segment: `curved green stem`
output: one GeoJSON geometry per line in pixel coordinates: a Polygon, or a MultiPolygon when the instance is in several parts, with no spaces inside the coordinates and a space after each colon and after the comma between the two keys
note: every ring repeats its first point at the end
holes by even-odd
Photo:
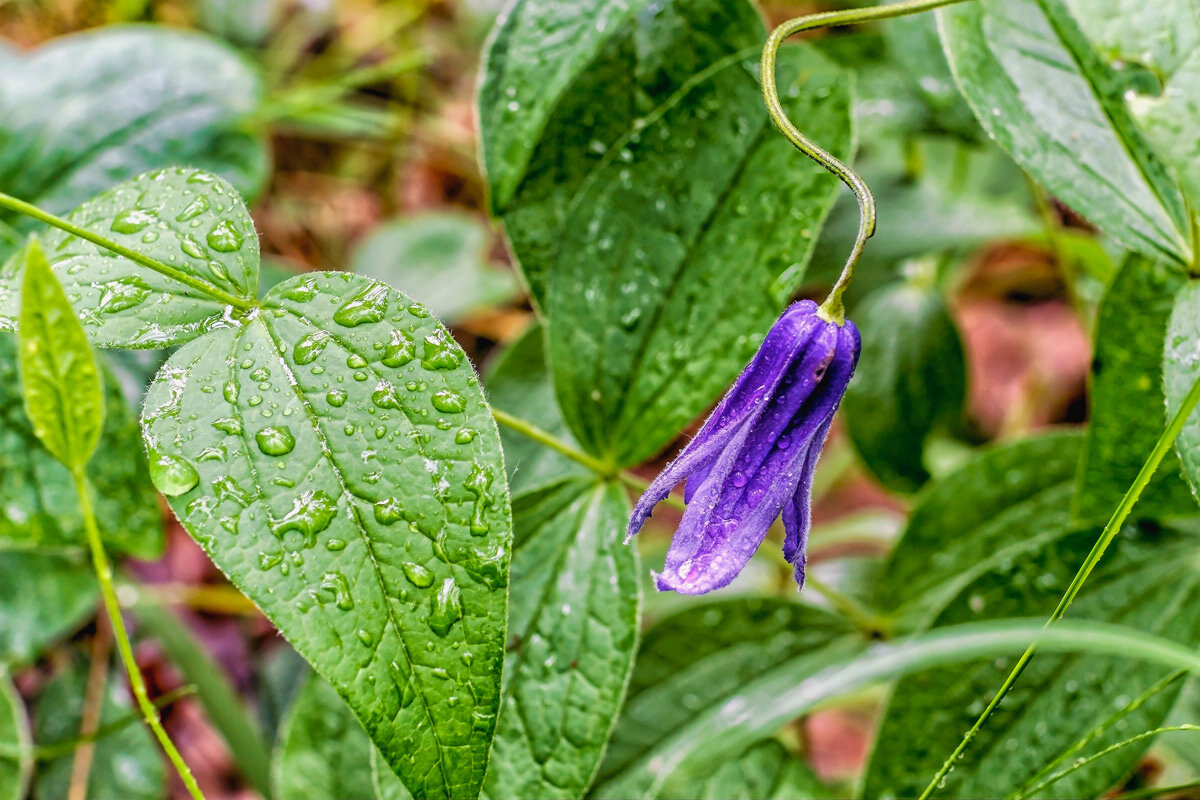
{"type": "MultiPolygon", "coordinates": [[[[1185,424],[1200,401],[1200,378],[1193,385],[1157,442],[1132,484],[1120,501],[1100,536],[1074,577],[1053,613],[1046,622],[1046,628],[1061,620],[1126,520],[1163,459],[1173,446],[1185,424]]],[[[964,752],[1021,675],[1036,652],[1036,643],[1025,651],[990,702],[934,776],[920,796],[920,800],[927,800],[954,767],[964,752]]]]}
{"type": "Polygon", "coordinates": [[[864,181],[844,163],[803,135],[787,116],[779,97],[776,74],[776,62],[779,49],[786,39],[797,33],[821,27],[851,25],[918,13],[966,0],[906,0],[902,2],[882,6],[821,13],[799,17],[782,23],[771,34],[762,52],[762,89],[769,116],[786,138],[799,150],[839,178],[854,194],[860,208],[860,222],[856,240],[842,273],[818,311],[824,318],[840,325],[844,323],[845,314],[842,296],[853,276],[854,270],[868,239],[876,232],[876,208],[873,196],[864,181]]]}
{"type": "Polygon", "coordinates": [[[131,643],[124,623],[115,589],[112,568],[105,551],[94,513],[86,478],[81,468],[76,468],[73,476],[87,538],[106,611],[110,621],[119,652],[128,675],[132,692],[145,720],[154,733],[164,751],[176,769],[185,787],[194,800],[205,800],[189,768],[162,725],[157,707],[149,698],[146,686],[133,652],[131,643]]]}
{"type": "Polygon", "coordinates": [[[257,306],[255,302],[228,293],[178,269],[137,252],[101,235],[95,233],[10,195],[0,192],[0,207],[22,214],[85,240],[143,266],[241,311],[247,311],[257,306]]]}

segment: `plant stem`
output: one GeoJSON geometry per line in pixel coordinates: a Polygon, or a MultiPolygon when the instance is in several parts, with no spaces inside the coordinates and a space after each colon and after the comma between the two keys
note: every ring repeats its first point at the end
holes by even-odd
{"type": "MultiPolygon", "coordinates": [[[[1054,611],[1046,622],[1046,628],[1061,620],[1126,520],[1166,454],[1173,446],[1183,427],[1200,401],[1200,378],[1192,386],[1175,414],[1171,419],[1130,487],[1120,501],[1097,541],[1078,570],[1054,611]]],[[[1023,654],[990,702],[956,748],[944,762],[920,796],[920,800],[925,800],[936,790],[1018,679],[1036,652],[1036,645],[1031,645],[1023,654]]]]}
{"type": "Polygon", "coordinates": [[[839,325],[844,324],[845,312],[842,297],[868,239],[875,234],[876,222],[876,202],[865,182],[848,166],[801,133],[788,117],[779,98],[776,74],[776,59],[782,43],[794,34],[821,27],[858,24],[922,12],[966,0],[907,0],[888,5],[812,14],[786,21],[773,30],[762,52],[762,90],[768,113],[774,124],[796,148],[840,179],[853,193],[860,208],[860,222],[856,240],[842,273],[818,311],[824,318],[839,325]]]}
{"type": "Polygon", "coordinates": [[[1193,732],[1200,731],[1200,725],[1190,724],[1162,727],[1140,733],[1109,746],[1085,758],[1080,758],[1068,767],[1052,775],[1029,790],[1029,795],[1042,790],[1072,773],[1097,760],[1125,747],[1156,736],[1163,733],[1180,732],[1193,732]]]}
{"type": "Polygon", "coordinates": [[[128,248],[112,240],[76,225],[65,219],[49,213],[36,206],[0,191],[0,207],[25,215],[90,242],[143,266],[241,311],[247,311],[258,305],[253,301],[232,295],[176,268],[158,261],[128,248]]]}
{"type": "Polygon", "coordinates": [[[91,661],[87,677],[83,707],[81,711],[79,737],[82,743],[74,752],[70,781],[66,800],[86,800],[95,745],[89,739],[94,736],[99,726],[108,674],[112,640],[110,632],[102,626],[97,626],[92,645],[91,661]]]}
{"type": "Polygon", "coordinates": [[[74,482],[95,570],[100,586],[105,608],[111,624],[116,642],[130,681],[131,689],[147,723],[151,728],[169,759],[175,767],[183,783],[194,800],[205,800],[190,770],[163,727],[157,708],[149,699],[145,683],[136,661],[122,616],[114,585],[112,568],[105,551],[91,502],[89,488],[82,467],[76,467],[73,471],[74,482]]]}
{"type": "Polygon", "coordinates": [[[1178,794],[1191,789],[1200,788],[1200,778],[1186,783],[1169,786],[1144,787],[1116,795],[1111,800],[1146,800],[1163,796],[1178,794]]]}

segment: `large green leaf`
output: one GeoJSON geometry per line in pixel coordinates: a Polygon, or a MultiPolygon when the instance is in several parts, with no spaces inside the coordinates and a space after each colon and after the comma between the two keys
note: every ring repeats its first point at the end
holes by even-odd
{"type": "MultiPolygon", "coordinates": [[[[284,722],[272,767],[275,800],[311,800],[315,798],[335,798],[339,800],[377,800],[371,754],[374,746],[354,715],[332,687],[318,675],[312,674],[295,699],[284,722]]],[[[377,774],[384,780],[399,784],[397,779],[385,765],[377,774]]],[[[405,792],[402,786],[393,787],[393,791],[405,792]]]]}
{"type": "Polygon", "coordinates": [[[1103,55],[1116,64],[1146,68],[1151,73],[1149,82],[1130,86],[1126,95],[1133,116],[1166,161],[1178,170],[1193,206],[1200,200],[1200,146],[1194,132],[1200,121],[1200,7],[1195,0],[1179,0],[1169,3],[1146,3],[1139,0],[1067,0],[1069,5],[1083,28],[1103,55]]]}
{"type": "MultiPolygon", "coordinates": [[[[58,229],[45,235],[45,250],[56,274],[94,341],[102,347],[159,348],[175,345],[232,322],[232,303],[249,304],[255,299],[259,278],[258,237],[242,198],[229,184],[209,173],[188,168],[175,168],[147,173],[112,188],[86,202],[69,214],[67,220],[173,269],[174,275],[163,274],[58,229]]],[[[0,328],[5,324],[6,282],[10,294],[17,277],[0,275],[0,328]]]]}
{"type": "Polygon", "coordinates": [[[630,509],[623,488],[576,479],[517,498],[514,504],[515,547],[513,556],[509,631],[511,639],[504,672],[503,709],[484,793],[493,800],[508,798],[582,798],[598,766],[622,702],[637,648],[640,574],[636,550],[622,543],[630,509]]]}
{"type": "MultiPolygon", "coordinates": [[[[120,674],[108,676],[101,702],[99,723],[102,727],[125,721],[131,722],[115,731],[108,732],[94,744],[86,794],[88,800],[161,800],[167,789],[167,777],[163,759],[151,732],[140,721],[128,719],[138,713],[131,706],[120,674]]],[[[67,666],[41,691],[35,709],[37,743],[42,746],[53,746],[79,737],[87,684],[88,670],[85,664],[67,666]]],[[[73,769],[74,755],[73,750],[38,765],[35,787],[37,800],[60,800],[67,797],[73,769]]]]}
{"type": "Polygon", "coordinates": [[[1064,431],[1044,434],[987,450],[958,470],[930,485],[919,497],[905,531],[880,573],[880,579],[875,588],[876,607],[890,612],[911,613],[916,620],[936,612],[966,584],[999,565],[1069,532],[1071,525],[1070,504],[1083,436],[1078,432],[1064,431]]]}
{"type": "MultiPolygon", "coordinates": [[[[1170,669],[1121,657],[1038,654],[999,709],[990,718],[936,794],[943,797],[1001,797],[1023,786],[1042,767],[1168,674],[1170,669]]],[[[1012,667],[1012,659],[1001,658],[941,668],[904,678],[896,687],[883,722],[864,786],[864,797],[916,797],[968,729],[1012,667]]],[[[1200,617],[1187,611],[1200,602],[1200,575],[1194,554],[1200,541],[1195,533],[1164,532],[1154,525],[1146,534],[1131,527],[1115,542],[1070,609],[1070,619],[1103,620],[1169,638],[1193,649],[1200,644],[1200,617]]],[[[1090,528],[1017,555],[972,580],[939,612],[933,627],[1051,611],[1100,533],[1090,528]]],[[[1038,798],[1098,797],[1135,767],[1141,752],[1132,746],[1108,756],[1039,791],[1038,798]]],[[[1160,725],[1183,684],[1179,682],[1127,715],[1078,753],[1082,758],[1125,738],[1160,725]]],[[[1010,526],[1010,536],[1030,539],[1039,522],[1031,520],[1024,526],[1010,526]]],[[[975,499],[963,495],[964,506],[975,499]]]]}
{"type": "Polygon", "coordinates": [[[942,35],[956,80],[985,130],[1048,190],[1125,246],[1150,256],[1189,264],[1192,258],[1190,227],[1180,192],[1130,119],[1117,78],[1089,44],[1060,0],[984,0],[939,10],[942,35]]]}
{"type": "MultiPolygon", "coordinates": [[[[1184,284],[1176,296],[1167,330],[1163,361],[1163,389],[1166,396],[1167,418],[1173,416],[1192,387],[1200,378],[1200,281],[1191,280],[1184,284]]],[[[1184,474],[1194,493],[1200,491],[1200,415],[1192,413],[1175,442],[1175,449],[1181,461],[1184,474]]]]}
{"type": "Polygon", "coordinates": [[[186,528],[234,583],[257,603],[303,656],[336,688],[415,796],[474,796],[482,782],[499,702],[511,529],[507,487],[497,430],[467,358],[446,331],[425,309],[386,285],[347,273],[316,273],[289,280],[269,292],[256,314],[187,344],[172,356],[147,394],[142,430],[150,452],[152,477],[186,528]]]}
{"type": "Polygon", "coordinates": [[[27,247],[22,285],[17,356],[24,406],[33,434],[53,457],[77,474],[83,470],[99,442],[104,416],[104,400],[100,372],[85,334],[66,295],[54,275],[37,241],[27,247]]]}
{"type": "Polygon", "coordinates": [[[791,754],[779,741],[771,739],[747,748],[740,756],[720,764],[708,764],[702,774],[686,775],[680,769],[666,781],[660,796],[666,800],[797,800],[802,797],[806,800],[831,799],[837,796],[823,785],[808,766],[791,754]]]}
{"type": "Polygon", "coordinates": [[[929,479],[923,460],[925,440],[936,428],[954,426],[962,420],[966,391],[966,368],[961,340],[938,291],[912,280],[876,291],[855,308],[855,321],[862,333],[862,350],[859,363],[843,402],[844,416],[851,439],[870,470],[887,486],[903,491],[915,491],[929,479]]]}
{"type": "MultiPolygon", "coordinates": [[[[0,509],[0,543],[6,547],[39,549],[84,546],[82,519],[69,470],[47,452],[37,440],[22,406],[16,360],[16,341],[13,335],[0,334],[0,509]]],[[[111,374],[105,374],[105,419],[99,447],[88,464],[87,474],[95,492],[93,502],[101,535],[110,550],[152,560],[161,553],[164,541],[161,511],[149,477],[137,422],[111,374]]]]}
{"type": "MultiPolygon", "coordinates": [[[[532,422],[573,448],[575,443],[563,418],[554,393],[551,375],[546,363],[544,349],[544,328],[535,324],[498,356],[485,374],[485,383],[490,403],[496,408],[532,422]]],[[[565,477],[590,474],[587,469],[544,445],[507,428],[501,428],[501,439],[509,472],[510,486],[513,496],[557,482],[565,477]]]]}
{"type": "Polygon", "coordinates": [[[0,574],[5,577],[0,583],[0,661],[9,664],[26,664],[37,658],[48,645],[78,628],[92,615],[99,597],[99,590],[89,562],[85,558],[15,552],[0,552],[0,574]]]}
{"type": "MultiPolygon", "coordinates": [[[[549,324],[548,349],[565,418],[584,449],[620,463],[635,463],[658,451],[735,377],[802,278],[814,240],[837,190],[836,180],[794,151],[772,127],[762,106],[756,63],[765,30],[749,2],[720,0],[574,4],[532,0],[513,4],[493,39],[480,98],[484,153],[495,210],[502,217],[523,273],[549,324]],[[539,55],[526,65],[521,59],[534,47],[539,55]]],[[[784,52],[780,72],[788,110],[821,143],[844,158],[851,148],[849,75],[808,46],[784,52]]]]}
{"type": "MultiPolygon", "coordinates": [[[[1174,298],[1185,281],[1181,275],[1161,264],[1135,256],[1126,261],[1105,294],[1097,316],[1089,402],[1091,418],[1072,507],[1076,520],[1101,522],[1109,516],[1134,479],[1164,429],[1162,378],[1164,342],[1174,298]]],[[[1133,513],[1159,518],[1197,513],[1197,504],[1180,475],[1178,460],[1170,458],[1161,465],[1133,513]]]]}
{"type": "Polygon", "coordinates": [[[260,79],[235,52],[205,35],[158,27],[121,27],[62,37],[27,54],[17,68],[0,73],[0,189],[56,213],[65,212],[115,183],[152,169],[183,163],[213,171],[231,181],[243,193],[255,195],[269,172],[264,138],[249,130],[245,118],[259,109],[263,92],[260,79]]]}
{"type": "MultiPolygon", "coordinates": [[[[699,604],[665,618],[649,631],[639,653],[626,703],[597,778],[599,797],[641,797],[647,781],[656,783],[671,772],[654,765],[661,748],[669,748],[677,737],[685,736],[703,715],[725,709],[736,712],[741,694],[764,674],[787,669],[799,681],[836,655],[844,655],[857,649],[859,642],[845,622],[822,610],[788,601],[763,598],[744,598],[699,604]]],[[[737,755],[731,744],[725,759],[737,755]]]]}
{"type": "Polygon", "coordinates": [[[509,300],[518,292],[514,274],[491,262],[488,257],[491,241],[490,231],[480,220],[466,215],[442,212],[421,214],[382,224],[373,230],[355,251],[351,259],[351,270],[395,286],[423,304],[433,314],[449,325],[472,313],[509,300]]]}
{"type": "Polygon", "coordinates": [[[7,671],[0,669],[0,744],[4,749],[4,753],[0,758],[0,800],[22,800],[26,795],[34,764],[30,731],[24,707],[7,671]]]}

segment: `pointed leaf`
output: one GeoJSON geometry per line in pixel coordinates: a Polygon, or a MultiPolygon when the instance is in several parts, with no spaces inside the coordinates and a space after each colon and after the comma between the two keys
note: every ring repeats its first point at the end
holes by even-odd
{"type": "Polygon", "coordinates": [[[261,312],[185,345],[172,356],[147,394],[142,427],[151,456],[151,474],[184,525],[237,586],[256,602],[303,656],[335,687],[415,796],[474,797],[482,783],[499,701],[511,525],[503,462],[496,428],[469,362],[445,329],[422,307],[385,285],[348,273],[316,273],[287,280],[264,298],[261,312]]]}
{"type": "Polygon", "coordinates": [[[1191,260],[1190,227],[1179,190],[1135,126],[1124,103],[1120,84],[1083,36],[1061,0],[984,0],[939,10],[941,31],[954,75],[977,118],[989,135],[1049,191],[1126,247],[1151,257],[1189,264],[1191,260]]]}
{"type": "MultiPolygon", "coordinates": [[[[1097,315],[1089,402],[1091,418],[1072,504],[1075,520],[1097,523],[1106,519],[1131,485],[1164,428],[1162,377],[1164,341],[1174,299],[1186,279],[1167,266],[1134,255],[1123,265],[1104,296],[1097,315]]],[[[1133,511],[1136,516],[1155,519],[1196,514],[1197,504],[1181,475],[1177,458],[1165,459],[1133,511]]]]}
{"type": "Polygon", "coordinates": [[[99,441],[104,415],[104,400],[99,371],[87,339],[62,288],[58,283],[36,239],[27,247],[22,287],[18,360],[25,410],[35,436],[56,459],[78,474],[86,465],[99,441]]]}
{"type": "Polygon", "coordinates": [[[518,498],[514,503],[515,548],[513,557],[509,632],[511,639],[504,675],[503,707],[484,793],[491,798],[527,797],[568,799],[582,797],[591,782],[620,709],[636,651],[640,597],[640,570],[635,549],[622,543],[630,508],[624,489],[615,485],[598,485],[588,480],[572,480],[518,498]]]}

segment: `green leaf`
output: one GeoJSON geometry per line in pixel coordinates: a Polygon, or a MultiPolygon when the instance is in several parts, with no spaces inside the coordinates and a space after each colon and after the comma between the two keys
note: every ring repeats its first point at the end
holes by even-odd
{"type": "MultiPolygon", "coordinates": [[[[0,508],[0,547],[41,550],[84,547],[85,537],[81,515],[70,471],[44,449],[35,436],[20,397],[21,385],[18,377],[16,336],[0,333],[0,508]]],[[[103,540],[111,551],[153,560],[161,554],[164,543],[162,516],[156,493],[151,486],[138,424],[110,371],[103,369],[105,414],[100,444],[88,464],[87,476],[96,493],[93,502],[103,540]]]]}
{"type": "Polygon", "coordinates": [[[1150,256],[1189,264],[1192,258],[1188,219],[1179,191],[1136,128],[1124,104],[1118,80],[1090,46],[1060,0],[985,0],[940,10],[941,30],[954,75],[981,124],[993,139],[1053,194],[1126,247],[1150,256]]]}
{"type": "Polygon", "coordinates": [[[204,35],[161,27],[133,26],[104,29],[60,38],[25,55],[19,68],[0,74],[0,189],[55,213],[65,212],[117,182],[153,169],[185,163],[222,175],[248,196],[258,193],[268,174],[268,155],[263,137],[249,129],[244,119],[258,109],[264,94],[260,79],[234,51],[204,35]]]}
{"type": "MultiPolygon", "coordinates": [[[[733,379],[801,280],[818,230],[836,194],[837,182],[816,164],[801,157],[772,127],[763,108],[757,72],[758,53],[765,32],[755,9],[745,1],[574,3],[531,0],[514,4],[493,38],[479,100],[484,156],[496,213],[502,216],[518,262],[549,325],[548,349],[564,414],[583,449],[622,464],[638,462],[660,450],[733,379]]],[[[810,47],[794,47],[782,54],[780,75],[789,113],[825,147],[845,158],[851,149],[850,76],[810,47]]]]}
{"type": "Polygon", "coordinates": [[[0,748],[4,748],[0,760],[0,800],[21,800],[26,796],[34,764],[31,739],[28,722],[23,704],[7,670],[0,670],[0,748]]]}
{"type": "Polygon", "coordinates": [[[718,765],[708,765],[699,775],[682,775],[679,770],[667,780],[659,796],[667,800],[792,800],[796,798],[831,799],[837,796],[824,786],[808,766],[794,756],[778,741],[771,739],[749,747],[740,756],[718,765]]]}
{"type": "Polygon", "coordinates": [[[489,261],[488,254],[491,244],[491,234],[487,227],[473,216],[444,212],[417,215],[382,224],[373,230],[351,256],[350,270],[400,288],[407,294],[422,303],[435,316],[449,324],[459,321],[474,312],[507,302],[515,296],[517,289],[515,275],[489,261]]]}
{"type": "Polygon", "coordinates": [[[935,17],[930,14],[916,14],[889,20],[880,27],[891,58],[891,62],[885,62],[890,69],[900,68],[911,88],[928,108],[934,122],[942,128],[973,140],[980,139],[979,127],[956,85],[939,36],[935,17]]]}
{"type": "MultiPolygon", "coordinates": [[[[1073,516],[1080,521],[1098,522],[1107,518],[1128,489],[1165,427],[1161,378],[1165,337],[1174,299],[1186,279],[1164,265],[1135,256],[1125,262],[1105,294],[1097,316],[1089,402],[1091,418],[1072,505],[1073,516]]],[[[1179,472],[1179,461],[1170,458],[1162,464],[1134,510],[1138,516],[1156,518],[1196,514],[1197,503],[1179,472]]]]}
{"type": "MultiPolygon", "coordinates": [[[[1021,787],[1047,763],[1171,671],[1161,666],[1120,657],[1038,654],[1011,693],[973,741],[963,759],[935,794],[944,797],[1001,797],[1021,787]]],[[[864,784],[864,796],[916,797],[968,729],[1012,668],[1012,659],[1003,658],[939,668],[900,680],[893,693],[864,784]]],[[[1069,619],[1103,620],[1176,641],[1191,649],[1200,644],[1200,618],[1185,611],[1200,601],[1200,574],[1194,558],[1198,541],[1194,531],[1178,534],[1151,526],[1144,532],[1131,527],[1115,542],[1070,609],[1069,619]]],[[[1010,558],[966,584],[933,621],[934,628],[1034,612],[1050,613],[1100,533],[1090,528],[1010,558]]],[[[1038,798],[1100,797],[1134,768],[1140,756],[1139,748],[1131,747],[1100,760],[1043,789],[1038,798]]],[[[1183,684],[1177,683],[1119,721],[1077,755],[1083,758],[1113,743],[1161,724],[1183,684]]],[[[1039,525],[1035,520],[1030,526],[1009,526],[1010,536],[1028,539],[1039,525]]]]}
{"type": "MultiPolygon", "coordinates": [[[[663,749],[671,748],[678,737],[686,736],[700,718],[724,708],[738,709],[742,692],[752,690],[756,681],[773,671],[787,669],[799,681],[835,654],[853,652],[858,646],[857,639],[843,620],[817,608],[782,600],[763,598],[741,598],[698,604],[663,619],[649,631],[639,653],[626,702],[598,776],[596,794],[601,797],[651,796],[644,788],[646,780],[659,781],[671,772],[654,766],[663,749]]],[[[723,756],[705,764],[708,768],[728,760],[736,745],[732,743],[723,756]]],[[[768,727],[764,736],[776,732],[768,727]]],[[[745,747],[757,739],[742,742],[745,747]]]]}
{"type": "Polygon", "coordinates": [[[1068,4],[1082,27],[1105,57],[1139,79],[1128,87],[1126,99],[1133,117],[1162,157],[1177,170],[1194,207],[1200,196],[1200,146],[1194,132],[1200,121],[1200,12],[1194,0],[1163,4],[1149,4],[1133,0],[1068,0],[1068,4]],[[1137,75],[1139,69],[1147,70],[1149,74],[1137,75]]]}
{"type": "MultiPolygon", "coordinates": [[[[570,446],[577,447],[558,406],[544,352],[544,328],[535,324],[498,356],[484,377],[489,400],[493,407],[536,423],[538,427],[570,446]]],[[[501,440],[509,473],[510,488],[514,496],[544,487],[564,478],[591,474],[589,470],[540,443],[506,428],[500,428],[501,440]]]]}
{"type": "Polygon", "coordinates": [[[917,618],[935,613],[966,584],[999,565],[1066,534],[1072,526],[1070,504],[1083,437],[1079,432],[1061,430],[985,450],[960,469],[929,485],[917,500],[906,529],[881,571],[875,590],[877,608],[912,614],[917,618]]]}
{"type": "MultiPolygon", "coordinates": [[[[144,725],[134,722],[95,741],[86,795],[89,800],[161,800],[167,790],[167,778],[163,760],[151,732],[144,725]]],[[[36,738],[40,746],[55,745],[79,737],[88,675],[87,665],[68,665],[42,691],[35,706],[36,738]]],[[[37,800],[60,800],[67,797],[72,774],[74,755],[73,751],[39,764],[35,785],[37,800]]],[[[119,674],[108,675],[102,699],[99,723],[101,727],[119,722],[137,712],[131,706],[119,674]]]]}
{"type": "MultiPolygon", "coordinates": [[[[1186,282],[1176,295],[1167,330],[1163,361],[1163,388],[1166,398],[1166,416],[1162,424],[1176,413],[1182,401],[1195,382],[1200,379],[1200,280],[1186,282]]],[[[1200,417],[1193,413],[1182,429],[1175,443],[1175,448],[1182,465],[1183,473],[1194,493],[1200,490],[1200,417]]]]}
{"type": "MultiPolygon", "coordinates": [[[[258,237],[243,200],[227,182],[209,173],[184,167],[146,173],[118,185],[84,203],[67,217],[71,223],[102,235],[135,252],[170,266],[176,273],[167,276],[56,228],[45,236],[45,249],[52,266],[94,342],[103,347],[132,348],[163,348],[189,341],[209,330],[232,323],[232,303],[253,304],[259,280],[258,237]]],[[[0,275],[0,328],[4,322],[4,278],[0,275]]]]}
{"type": "MultiPolygon", "coordinates": [[[[339,800],[375,800],[377,795],[374,784],[371,751],[375,749],[359,722],[334,689],[318,675],[312,674],[294,701],[284,722],[272,767],[275,800],[310,800],[314,798],[335,798],[339,800]]],[[[395,784],[398,791],[405,792],[398,780],[385,765],[377,774],[395,784]]]]}
{"type": "MultiPolygon", "coordinates": [[[[957,625],[866,647],[845,636],[754,674],[742,681],[734,694],[713,705],[697,704],[692,717],[654,743],[648,752],[595,790],[595,798],[653,798],[675,770],[690,772],[718,762],[773,733],[798,716],[869,685],[939,666],[1014,655],[1035,642],[1043,654],[1069,652],[1092,653],[1128,658],[1132,654],[1142,661],[1173,669],[1200,670],[1200,661],[1193,648],[1147,634],[1135,628],[1092,622],[1062,622],[1046,630],[1042,619],[1021,619],[957,625]]],[[[684,646],[703,640],[693,636],[684,646]]]]}
{"type": "Polygon", "coordinates": [[[58,283],[36,239],[27,247],[21,297],[18,361],[25,411],[34,434],[50,454],[77,474],[82,472],[99,442],[104,416],[104,399],[99,371],[86,336],[62,288],[58,283]]]}
{"type": "Polygon", "coordinates": [[[594,775],[619,711],[633,665],[637,642],[641,576],[636,550],[622,543],[630,509],[623,487],[575,479],[515,499],[513,512],[516,535],[512,569],[509,630],[511,640],[504,670],[503,709],[485,789],[487,797],[582,798],[594,775]]]}
{"type": "Polygon", "coordinates": [[[0,573],[6,577],[0,583],[0,662],[8,664],[28,664],[35,660],[48,645],[77,629],[93,614],[100,592],[88,561],[64,556],[14,552],[0,552],[0,573]]]}
{"type": "Polygon", "coordinates": [[[929,479],[923,461],[925,439],[938,427],[952,427],[962,420],[966,391],[966,369],[962,343],[939,292],[912,280],[876,291],[855,308],[854,319],[862,334],[861,359],[843,401],[844,417],[852,441],[870,470],[888,487],[902,491],[915,491],[929,479]]]}
{"type": "Polygon", "coordinates": [[[179,348],[147,393],[142,432],[151,454],[151,475],[182,523],[229,578],[258,605],[304,657],[337,689],[414,796],[475,796],[482,782],[499,701],[511,535],[508,494],[498,434],[470,363],[448,333],[424,308],[383,284],[346,273],[314,273],[284,282],[265,297],[258,313],[179,348]]]}

